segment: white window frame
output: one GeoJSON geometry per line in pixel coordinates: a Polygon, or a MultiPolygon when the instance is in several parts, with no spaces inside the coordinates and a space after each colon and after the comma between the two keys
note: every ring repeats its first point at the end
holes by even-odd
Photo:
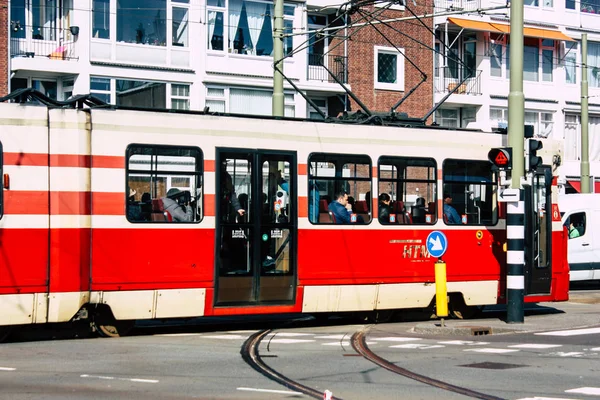
{"type": "MultiPolygon", "coordinates": [[[[405,11],[405,4],[404,0],[401,1],[402,4],[398,4],[394,3],[387,9],[391,10],[394,10],[405,11]]],[[[387,6],[390,2],[375,2],[373,7],[379,8],[383,8],[387,6]]]]}
{"type": "MultiPolygon", "coordinates": [[[[169,105],[169,109],[176,109],[173,106],[172,100],[185,100],[187,103],[187,107],[182,110],[190,110],[190,97],[191,85],[187,83],[169,83],[167,93],[167,104],[169,105]],[[187,92],[188,92],[187,96],[183,95],[173,95],[173,85],[178,86],[187,86],[187,92]]],[[[180,108],[176,110],[181,110],[180,108]]]]}
{"type": "Polygon", "coordinates": [[[404,91],[404,83],[405,79],[404,66],[404,56],[405,52],[404,48],[396,49],[392,47],[374,46],[374,70],[373,74],[374,82],[374,88],[377,89],[399,91],[404,91]],[[386,83],[378,81],[378,54],[383,53],[396,55],[396,83],[386,83]]]}
{"type": "MultiPolygon", "coordinates": [[[[230,113],[230,89],[251,90],[258,90],[267,91],[272,93],[272,90],[267,88],[251,87],[233,86],[214,85],[210,84],[205,87],[206,91],[205,106],[207,101],[221,102],[224,106],[224,113],[230,113]],[[208,93],[209,89],[223,90],[223,96],[210,96],[208,93]]],[[[295,95],[293,92],[285,90],[284,93],[284,115],[287,117],[295,117],[296,114],[295,109],[295,95]],[[291,116],[287,115],[288,111],[294,114],[291,116]]],[[[267,116],[271,115],[270,111],[263,115],[267,116]]]]}

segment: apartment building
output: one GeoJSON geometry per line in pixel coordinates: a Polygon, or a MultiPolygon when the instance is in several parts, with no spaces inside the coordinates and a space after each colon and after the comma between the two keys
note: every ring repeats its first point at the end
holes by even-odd
{"type": "MultiPolygon", "coordinates": [[[[11,0],[9,4],[10,20],[10,90],[32,86],[52,98],[63,100],[74,94],[91,93],[112,104],[147,107],[201,110],[208,106],[210,111],[250,114],[271,114],[273,77],[272,0],[120,0],[11,0]]],[[[285,50],[287,57],[283,64],[284,74],[326,115],[336,116],[342,111],[355,109],[338,81],[352,88],[355,82],[360,89],[359,95],[364,95],[377,79],[375,50],[386,63],[380,78],[383,87],[364,101],[375,110],[388,110],[412,82],[403,78],[410,69],[405,67],[402,47],[398,50],[388,45],[376,51],[374,42],[369,52],[370,64],[366,69],[362,60],[356,64],[356,74],[350,70],[349,54],[365,50],[366,42],[353,47],[343,41],[345,19],[340,19],[335,6],[324,0],[308,2],[284,2],[285,50]],[[324,31],[321,35],[308,35],[331,25],[340,27],[324,31]]],[[[323,118],[286,80],[285,85],[285,116],[323,118]]],[[[431,86],[401,105],[398,111],[417,110],[416,96],[429,97],[425,110],[431,107],[431,86]]],[[[431,57],[421,57],[425,70],[431,71],[431,57]]],[[[404,10],[393,10],[404,15],[404,10]]]]}
{"type": "MultiPolygon", "coordinates": [[[[525,0],[524,61],[525,123],[533,126],[536,137],[551,137],[564,140],[564,153],[561,170],[562,179],[567,190],[578,190],[580,177],[581,53],[581,34],[588,33],[589,121],[591,174],[595,179],[596,192],[600,192],[600,3],[596,0],[525,0]]],[[[464,14],[435,17],[436,43],[434,101],[438,102],[453,92],[436,114],[436,122],[445,126],[479,128],[488,131],[506,129],[508,117],[510,26],[509,9],[503,7],[501,2],[486,0],[436,0],[436,11],[440,13],[464,10],[464,14]],[[489,9],[482,14],[470,12],[478,9],[489,9]]]]}

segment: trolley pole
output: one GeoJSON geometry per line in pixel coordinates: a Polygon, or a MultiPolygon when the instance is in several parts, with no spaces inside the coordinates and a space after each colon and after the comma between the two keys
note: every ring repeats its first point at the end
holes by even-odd
{"type": "Polygon", "coordinates": [[[283,61],[284,56],[283,51],[284,29],[284,0],[274,0],[274,15],[273,38],[273,59],[274,65],[273,90],[272,111],[272,115],[278,117],[284,117],[284,103],[283,80],[283,74],[276,69],[283,71],[284,62],[283,61]]]}
{"type": "Polygon", "coordinates": [[[590,193],[590,176],[589,153],[588,120],[588,79],[587,56],[587,34],[583,33],[582,36],[582,68],[581,91],[581,163],[580,167],[581,183],[581,193],[590,193]]]}
{"type": "Polygon", "coordinates": [[[524,294],[524,208],[522,186],[522,181],[525,175],[524,144],[524,104],[523,81],[523,66],[524,44],[523,34],[524,16],[523,0],[513,0],[510,6],[510,91],[508,97],[508,143],[513,152],[512,177],[512,189],[518,189],[520,194],[518,202],[508,202],[507,207],[507,237],[508,241],[507,268],[507,323],[523,322],[524,294]]]}

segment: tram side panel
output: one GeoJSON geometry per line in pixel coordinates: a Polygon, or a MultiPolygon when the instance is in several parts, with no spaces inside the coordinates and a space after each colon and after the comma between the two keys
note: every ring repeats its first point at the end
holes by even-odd
{"type": "Polygon", "coordinates": [[[49,207],[48,130],[47,109],[43,107],[22,106],[15,104],[3,104],[0,108],[0,141],[2,148],[2,154],[4,181],[2,215],[0,219],[0,311],[0,325],[13,325],[46,322],[47,314],[49,251],[48,245],[49,233],[49,207]]]}
{"type": "MultiPolygon", "coordinates": [[[[160,168],[165,168],[166,163],[184,161],[182,157],[165,155],[164,151],[199,146],[191,135],[177,131],[178,120],[184,116],[173,116],[165,120],[165,114],[127,111],[93,110],[92,115],[92,212],[91,303],[109,305],[116,319],[139,319],[204,316],[207,289],[212,288],[214,279],[214,184],[214,165],[205,162],[204,179],[212,184],[203,184],[203,221],[178,223],[154,220],[137,220],[127,217],[127,198],[132,190],[136,191],[132,200],[138,206],[145,192],[150,194],[153,208],[170,187],[176,187],[175,176],[163,171],[157,171],[157,163],[152,167],[150,154],[157,150],[162,163],[160,168]],[[133,148],[140,150],[145,154],[134,154],[133,148]],[[160,183],[150,187],[151,180],[160,183]]],[[[154,217],[161,215],[158,209],[153,209],[154,217]]]]}
{"type": "Polygon", "coordinates": [[[50,227],[49,286],[50,292],[49,299],[48,322],[61,322],[70,320],[89,299],[90,258],[91,236],[91,171],[89,113],[78,110],[62,109],[50,109],[48,113],[49,117],[49,137],[50,227]]]}

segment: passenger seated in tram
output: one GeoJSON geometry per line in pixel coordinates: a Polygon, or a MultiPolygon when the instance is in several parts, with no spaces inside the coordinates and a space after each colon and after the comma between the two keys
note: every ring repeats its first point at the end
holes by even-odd
{"type": "Polygon", "coordinates": [[[387,193],[381,193],[379,196],[379,202],[378,211],[379,219],[381,222],[390,223],[391,203],[391,196],[387,193]]]}
{"type": "Polygon", "coordinates": [[[443,209],[444,213],[444,219],[447,224],[461,224],[462,221],[460,216],[456,210],[451,204],[453,199],[449,193],[445,193],[443,201],[444,201],[443,209]]]}
{"type": "Polygon", "coordinates": [[[328,207],[329,212],[331,212],[333,219],[336,224],[364,223],[364,219],[360,216],[356,216],[356,220],[354,222],[352,219],[353,212],[352,211],[351,206],[348,202],[348,194],[343,190],[336,193],[336,200],[331,202],[328,207]]]}
{"type": "Polygon", "coordinates": [[[166,197],[162,198],[164,211],[170,214],[174,222],[193,222],[193,210],[190,204],[190,197],[189,192],[183,192],[176,188],[171,188],[167,193],[166,197]]]}
{"type": "Polygon", "coordinates": [[[142,220],[142,215],[140,206],[135,200],[136,190],[130,189],[129,195],[127,201],[127,219],[130,221],[138,221],[142,220]]]}

